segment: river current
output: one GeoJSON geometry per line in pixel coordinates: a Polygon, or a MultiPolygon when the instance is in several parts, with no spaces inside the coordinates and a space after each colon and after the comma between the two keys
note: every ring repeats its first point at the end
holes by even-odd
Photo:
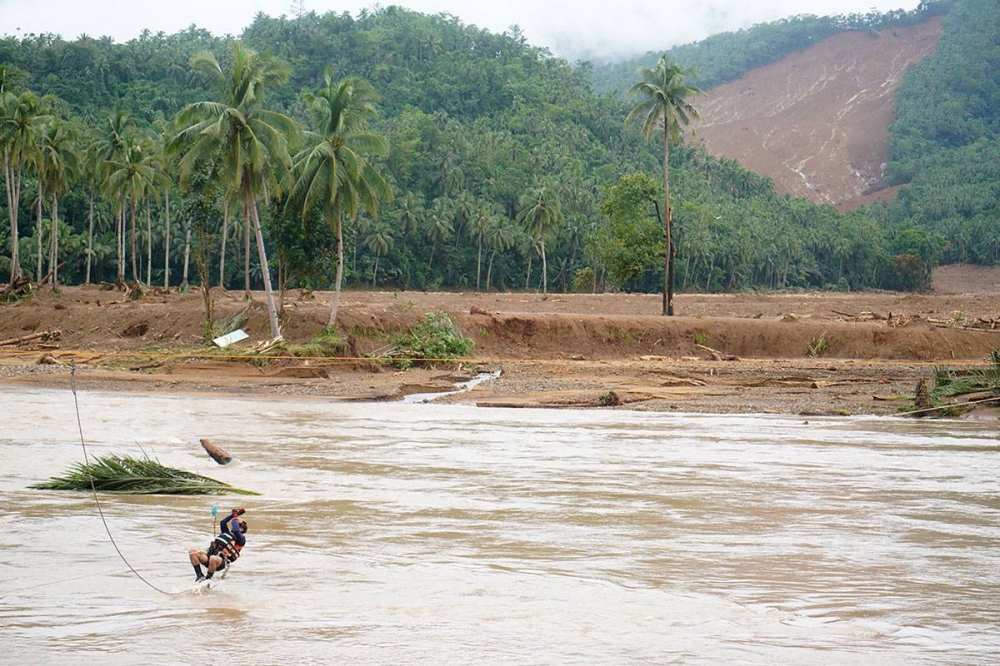
{"type": "Polygon", "coordinates": [[[147,585],[120,560],[90,493],[29,490],[28,485],[64,473],[84,458],[71,391],[1,388],[0,406],[0,664],[198,664],[231,658],[249,664],[983,664],[1000,660],[1000,444],[995,424],[882,418],[820,418],[642,413],[616,410],[505,410],[446,405],[152,396],[82,392],[77,396],[88,455],[139,454],[262,493],[253,497],[100,496],[100,507],[117,547],[147,585]],[[247,507],[248,545],[226,579],[212,591],[194,592],[187,548],[206,546],[213,534],[212,508],[247,507]],[[214,465],[197,441],[207,437],[238,459],[226,467],[214,465]]]}

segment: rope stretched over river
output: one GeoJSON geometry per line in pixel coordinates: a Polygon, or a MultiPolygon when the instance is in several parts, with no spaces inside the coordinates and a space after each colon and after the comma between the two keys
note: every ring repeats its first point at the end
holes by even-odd
{"type": "Polygon", "coordinates": [[[87,470],[94,501],[107,534],[118,555],[132,573],[144,583],[155,591],[168,596],[179,594],[179,592],[168,592],[156,586],[145,578],[131,565],[118,546],[112,534],[102,509],[91,472],[88,453],[83,432],[76,387],[76,365],[74,362],[71,367],[71,382],[78,427],[85,465],[87,470]]]}

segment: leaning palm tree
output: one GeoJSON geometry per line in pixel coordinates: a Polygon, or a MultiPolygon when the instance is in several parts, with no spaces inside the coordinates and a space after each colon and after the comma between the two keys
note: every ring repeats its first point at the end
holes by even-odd
{"type": "Polygon", "coordinates": [[[688,125],[692,120],[700,117],[696,110],[685,98],[702,93],[700,89],[685,84],[685,77],[692,75],[692,70],[686,70],[673,63],[664,54],[654,68],[641,67],[636,71],[641,80],[628,91],[631,96],[638,96],[642,99],[630,110],[626,118],[626,124],[642,117],[641,131],[647,139],[654,129],[663,127],[663,152],[662,175],[664,199],[664,227],[665,249],[663,299],[663,316],[673,316],[673,247],[671,234],[672,214],[670,200],[668,161],[671,143],[679,143],[681,135],[681,125],[688,125]]]}
{"type": "Polygon", "coordinates": [[[545,247],[545,237],[549,234],[565,220],[561,208],[560,198],[553,188],[546,186],[541,186],[534,189],[520,199],[521,210],[518,215],[518,221],[524,226],[525,230],[537,243],[542,261],[542,278],[543,294],[547,294],[547,267],[545,247]]]}
{"type": "Polygon", "coordinates": [[[179,130],[169,144],[170,151],[180,154],[179,167],[182,185],[190,186],[193,173],[206,164],[216,173],[224,190],[238,192],[243,206],[245,223],[252,224],[259,256],[271,332],[274,338],[281,337],[257,203],[258,196],[267,196],[268,186],[276,182],[282,170],[289,166],[288,140],[301,132],[296,123],[286,115],[262,107],[262,95],[268,87],[285,82],[289,75],[288,66],[269,55],[257,53],[237,42],[234,46],[232,68],[225,72],[211,53],[203,52],[192,57],[191,65],[220,87],[220,101],[203,101],[190,104],[180,111],[176,119],[179,130]]]}
{"type": "Polygon", "coordinates": [[[332,68],[328,67],[325,73],[325,84],[316,94],[308,93],[304,96],[315,131],[308,132],[309,145],[296,155],[290,178],[289,202],[300,210],[303,220],[318,207],[335,234],[337,246],[337,264],[333,300],[327,326],[336,324],[344,269],[343,218],[353,219],[362,209],[374,217],[377,213],[380,201],[391,199],[390,188],[370,158],[386,156],[389,143],[380,135],[367,131],[368,122],[375,116],[376,91],[368,82],[354,76],[335,82],[332,68]]]}

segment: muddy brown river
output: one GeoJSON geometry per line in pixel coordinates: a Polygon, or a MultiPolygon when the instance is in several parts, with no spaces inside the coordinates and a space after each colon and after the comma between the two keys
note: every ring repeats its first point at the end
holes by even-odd
{"type": "Polygon", "coordinates": [[[71,391],[0,389],[0,664],[201,664],[229,659],[248,664],[989,664],[1000,656],[1000,446],[996,424],[880,418],[812,418],[667,414],[622,411],[498,410],[431,404],[334,404],[329,402],[79,393],[82,427],[89,454],[149,454],[164,463],[258,491],[258,497],[100,496],[101,507],[118,548],[149,586],[119,559],[90,494],[29,490],[28,485],[65,472],[83,457],[71,391]],[[211,506],[247,508],[248,546],[224,582],[211,591],[196,593],[186,551],[212,538],[211,506]],[[226,467],[215,466],[198,444],[208,436],[239,460],[226,467]]]}

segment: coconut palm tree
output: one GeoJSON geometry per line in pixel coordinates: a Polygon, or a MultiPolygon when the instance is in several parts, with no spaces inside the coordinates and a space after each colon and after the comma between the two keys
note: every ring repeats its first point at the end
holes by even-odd
{"type": "Polygon", "coordinates": [[[473,209],[469,219],[468,230],[469,236],[474,236],[477,240],[477,258],[476,291],[480,292],[481,276],[481,271],[484,237],[486,233],[495,223],[496,217],[494,213],[487,204],[481,203],[473,209]]]}
{"type": "Polygon", "coordinates": [[[523,226],[526,232],[534,238],[538,245],[542,263],[542,278],[543,294],[547,294],[547,267],[545,247],[545,237],[557,227],[564,222],[560,199],[555,190],[547,186],[541,186],[532,190],[520,200],[520,211],[518,215],[518,220],[523,226]]]}
{"type": "Polygon", "coordinates": [[[374,157],[383,157],[388,154],[388,143],[382,136],[368,131],[368,122],[376,115],[375,104],[378,95],[370,84],[358,77],[348,77],[335,82],[332,67],[325,70],[324,86],[317,92],[304,95],[314,131],[307,132],[308,146],[294,157],[294,165],[290,177],[289,202],[300,210],[304,220],[317,206],[335,235],[337,244],[337,262],[333,300],[327,325],[332,327],[336,323],[344,270],[344,250],[343,231],[344,217],[354,219],[362,209],[373,216],[377,215],[380,201],[391,199],[390,188],[376,166],[370,160],[374,157]]]}
{"type": "Polygon", "coordinates": [[[73,129],[65,120],[54,120],[46,126],[39,140],[38,155],[38,168],[40,178],[44,184],[44,190],[51,198],[51,223],[49,261],[49,269],[51,273],[51,284],[53,289],[58,288],[58,253],[59,241],[58,226],[59,222],[58,211],[59,198],[67,191],[78,173],[79,156],[76,150],[76,138],[73,129]]]}
{"type": "Polygon", "coordinates": [[[138,204],[150,194],[170,184],[166,176],[156,146],[149,138],[136,134],[130,134],[125,137],[125,145],[118,161],[110,163],[106,182],[107,188],[129,202],[131,214],[130,239],[132,280],[139,283],[139,275],[137,263],[138,251],[136,229],[138,204]]]}
{"type": "Polygon", "coordinates": [[[504,252],[512,247],[517,239],[517,228],[505,217],[501,217],[499,221],[488,228],[485,233],[485,242],[492,252],[489,259],[486,280],[486,293],[490,291],[492,271],[494,260],[497,254],[504,252]]]}
{"type": "Polygon", "coordinates": [[[444,198],[437,198],[433,203],[425,218],[426,233],[432,243],[432,247],[428,263],[429,269],[433,270],[433,261],[438,245],[447,241],[454,231],[451,213],[444,198]]]}
{"type": "Polygon", "coordinates": [[[375,261],[373,271],[372,287],[374,288],[377,283],[377,276],[380,258],[392,249],[395,240],[391,228],[383,221],[376,221],[372,226],[368,234],[365,239],[365,244],[369,250],[375,253],[375,261]]]}
{"type": "Polygon", "coordinates": [[[101,186],[105,197],[111,201],[115,220],[116,282],[120,285],[124,283],[125,267],[125,231],[124,217],[125,207],[123,199],[124,193],[108,186],[107,177],[122,160],[127,144],[127,137],[136,131],[133,117],[123,111],[115,110],[108,116],[107,120],[98,127],[95,138],[88,147],[89,159],[93,161],[94,172],[92,176],[101,186]]]}
{"type": "Polygon", "coordinates": [[[664,218],[665,256],[663,296],[663,316],[674,315],[673,294],[673,247],[671,234],[672,214],[670,202],[669,175],[669,164],[670,144],[680,142],[681,127],[700,117],[696,109],[686,99],[701,93],[701,89],[685,84],[685,78],[693,73],[673,63],[664,54],[654,68],[641,67],[636,71],[640,79],[629,91],[629,95],[641,97],[640,101],[630,110],[626,118],[626,125],[638,118],[642,119],[641,131],[647,139],[654,129],[662,127],[663,131],[662,145],[663,149],[662,176],[664,200],[663,214],[664,218]]]}
{"type": "Polygon", "coordinates": [[[257,202],[290,164],[288,142],[301,132],[291,117],[262,107],[262,96],[268,88],[285,82],[290,74],[288,66],[269,55],[257,53],[237,42],[234,46],[232,67],[225,72],[211,53],[203,52],[192,57],[191,66],[220,87],[220,101],[204,101],[192,103],[180,111],[176,119],[179,130],[169,144],[170,151],[180,154],[179,167],[182,185],[190,185],[192,176],[197,169],[206,164],[213,168],[224,190],[238,192],[243,206],[246,224],[252,223],[259,256],[272,337],[279,338],[280,333],[257,202]]]}
{"type": "Polygon", "coordinates": [[[0,97],[0,150],[2,154],[7,209],[10,226],[10,281],[22,276],[19,251],[19,230],[18,213],[20,208],[21,188],[25,171],[33,166],[37,156],[39,139],[43,127],[51,118],[47,112],[47,98],[40,97],[31,91],[24,91],[16,95],[6,90],[0,97]]]}
{"type": "Polygon", "coordinates": [[[424,210],[422,197],[409,191],[399,203],[399,209],[397,216],[402,233],[406,236],[422,227],[425,212],[424,210]]]}

